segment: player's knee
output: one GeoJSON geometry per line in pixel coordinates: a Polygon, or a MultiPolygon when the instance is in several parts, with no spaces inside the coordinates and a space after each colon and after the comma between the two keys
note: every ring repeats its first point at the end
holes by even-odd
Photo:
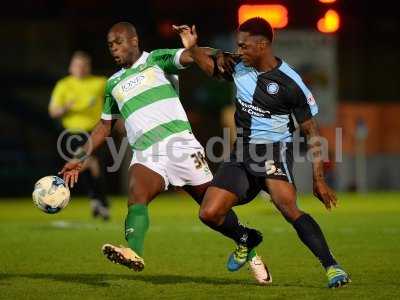
{"type": "Polygon", "coordinates": [[[150,202],[149,201],[148,197],[144,194],[139,193],[135,193],[135,194],[130,197],[129,196],[128,202],[128,206],[135,204],[142,204],[146,205],[150,202]]]}
{"type": "Polygon", "coordinates": [[[217,225],[220,223],[220,219],[221,217],[218,213],[216,209],[210,208],[201,208],[199,212],[199,217],[202,222],[206,224],[217,225]]]}
{"type": "Polygon", "coordinates": [[[292,223],[304,213],[297,207],[296,203],[285,203],[279,205],[279,209],[284,218],[290,223],[292,223]]]}
{"type": "Polygon", "coordinates": [[[128,206],[135,204],[148,204],[150,195],[144,191],[137,190],[130,186],[129,189],[129,195],[128,202],[128,206]]]}
{"type": "Polygon", "coordinates": [[[305,213],[303,212],[296,207],[293,208],[287,209],[283,215],[286,220],[290,223],[292,223],[302,215],[305,213]]]}

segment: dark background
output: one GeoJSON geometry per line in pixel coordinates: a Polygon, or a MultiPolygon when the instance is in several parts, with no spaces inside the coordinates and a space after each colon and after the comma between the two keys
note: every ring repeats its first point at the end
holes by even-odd
{"type": "MultiPolygon", "coordinates": [[[[316,0],[288,1],[221,1],[217,0],[187,1],[111,1],[77,0],[61,1],[39,0],[35,1],[24,1],[4,2],[0,12],[1,24],[0,71],[2,90],[0,117],[0,195],[25,195],[31,192],[33,183],[40,177],[54,173],[61,164],[56,151],[56,139],[62,127],[48,117],[47,108],[51,91],[56,81],[66,75],[70,56],[77,49],[88,51],[93,56],[93,70],[95,74],[110,76],[117,70],[106,48],[106,34],[111,25],[120,21],[130,21],[137,27],[142,49],[147,51],[157,48],[180,47],[180,42],[170,29],[171,24],[196,24],[201,37],[200,44],[204,45],[217,34],[231,34],[237,26],[237,10],[240,4],[249,3],[283,4],[289,9],[289,24],[285,29],[316,29],[316,23],[327,7],[316,0]]],[[[399,45],[400,19],[395,3],[387,1],[376,2],[362,1],[337,1],[329,7],[336,8],[341,16],[341,27],[336,34],[338,38],[338,88],[340,101],[398,102],[399,89],[400,49],[399,45]]],[[[202,142],[211,136],[220,134],[219,113],[222,107],[231,101],[231,90],[225,85],[209,80],[192,68],[184,71],[181,81],[182,100],[197,135],[202,142]],[[201,85],[207,85],[211,95],[192,93],[201,85]]],[[[119,192],[119,174],[114,174],[109,177],[109,192],[119,192]]]]}

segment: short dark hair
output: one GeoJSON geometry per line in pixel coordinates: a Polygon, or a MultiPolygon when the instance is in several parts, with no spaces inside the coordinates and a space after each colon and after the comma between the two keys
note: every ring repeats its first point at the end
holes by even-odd
{"type": "Polygon", "coordinates": [[[266,38],[271,42],[273,41],[273,37],[274,35],[272,27],[269,22],[264,19],[259,17],[255,17],[247,20],[241,24],[239,26],[238,31],[247,32],[251,35],[260,35],[266,38]]]}
{"type": "Polygon", "coordinates": [[[74,52],[71,58],[71,60],[74,59],[83,59],[89,61],[87,62],[91,62],[91,57],[87,52],[80,50],[78,50],[74,52]]]}
{"type": "Polygon", "coordinates": [[[135,27],[132,23],[124,21],[114,24],[110,29],[109,32],[116,28],[120,27],[125,29],[127,33],[131,36],[137,36],[137,32],[135,27]]]}

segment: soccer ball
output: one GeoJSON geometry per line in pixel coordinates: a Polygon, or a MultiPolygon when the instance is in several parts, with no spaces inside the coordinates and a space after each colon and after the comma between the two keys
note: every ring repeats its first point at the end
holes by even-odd
{"type": "Polygon", "coordinates": [[[70,192],[63,179],[56,176],[46,176],[37,181],[34,187],[34,190],[32,194],[33,202],[38,208],[46,213],[53,214],[58,212],[65,207],[66,207],[69,202],[70,198],[70,192]]]}

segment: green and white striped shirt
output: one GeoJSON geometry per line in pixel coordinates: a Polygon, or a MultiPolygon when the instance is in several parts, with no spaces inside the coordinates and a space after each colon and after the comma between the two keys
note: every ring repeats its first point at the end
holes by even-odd
{"type": "Polygon", "coordinates": [[[128,69],[122,69],[109,78],[106,87],[104,108],[101,119],[108,120],[121,117],[125,120],[125,125],[129,142],[131,146],[134,150],[144,150],[174,134],[191,131],[190,125],[177,93],[169,79],[167,74],[177,74],[178,70],[183,68],[179,61],[180,56],[185,49],[159,49],[149,53],[144,52],[138,60],[128,69]]]}

